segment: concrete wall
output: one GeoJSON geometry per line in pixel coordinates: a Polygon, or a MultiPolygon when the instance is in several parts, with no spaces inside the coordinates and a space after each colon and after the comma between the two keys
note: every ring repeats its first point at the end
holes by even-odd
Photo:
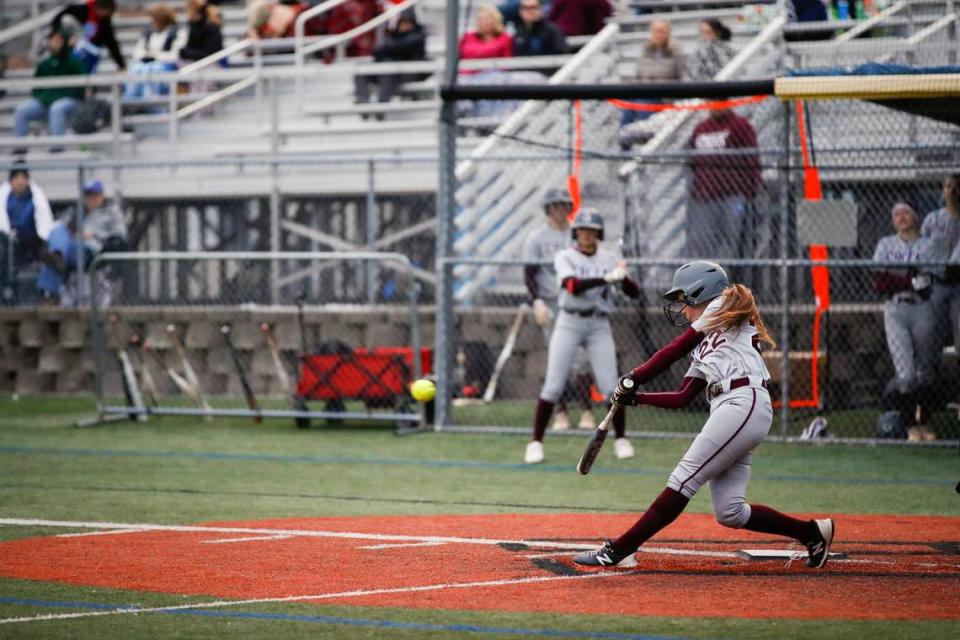
{"type": "MultiPolygon", "coordinates": [[[[295,308],[139,308],[117,309],[117,322],[102,317],[107,355],[104,361],[106,393],[118,394],[120,390],[116,351],[134,333],[141,335],[159,356],[179,370],[179,361],[166,328],[172,322],[183,337],[191,362],[208,394],[240,394],[239,383],[219,328],[225,323],[232,325],[232,336],[256,393],[281,393],[270,354],[258,326],[269,321],[292,373],[300,341],[295,308]]],[[[0,394],[90,393],[94,392],[94,354],[88,311],[39,307],[0,309],[0,394]]],[[[821,379],[835,405],[875,404],[880,390],[891,374],[879,310],[867,309],[833,312],[823,332],[827,356],[821,359],[821,379]]],[[[306,310],[307,345],[336,340],[353,347],[404,346],[409,344],[409,313],[403,307],[327,308],[317,306],[306,310]]],[[[546,365],[546,339],[529,318],[524,324],[500,382],[497,395],[507,398],[535,398],[539,390],[546,365]]],[[[634,365],[677,333],[655,308],[642,313],[618,313],[612,320],[618,351],[618,371],[634,365]]],[[[477,308],[456,314],[461,340],[485,344],[490,369],[502,346],[516,313],[516,308],[477,308]]],[[[790,361],[794,397],[809,397],[811,314],[798,312],[790,318],[794,349],[790,361]]],[[[419,316],[422,345],[434,346],[433,307],[422,307],[419,316]]],[[[151,357],[150,364],[161,393],[176,393],[172,383],[151,357]]],[[[680,363],[655,388],[668,388],[677,383],[686,366],[680,363]]],[[[767,358],[774,381],[779,380],[779,355],[767,358]]],[[[779,327],[771,321],[771,330],[779,338],[779,327]]]]}

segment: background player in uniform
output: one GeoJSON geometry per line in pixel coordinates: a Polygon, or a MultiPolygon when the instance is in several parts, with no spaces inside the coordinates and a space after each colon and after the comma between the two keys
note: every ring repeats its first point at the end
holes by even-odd
{"type": "MultiPolygon", "coordinates": [[[[523,259],[531,264],[524,266],[524,279],[531,298],[534,320],[544,331],[548,341],[557,312],[558,287],[555,270],[552,265],[553,258],[561,251],[570,247],[572,242],[569,226],[569,216],[573,208],[573,202],[566,189],[549,189],[542,200],[546,223],[532,232],[525,239],[522,252],[523,259]],[[550,260],[551,266],[538,264],[550,260]]],[[[574,367],[575,384],[566,384],[563,396],[557,402],[553,425],[554,430],[568,429],[571,423],[564,399],[576,397],[582,409],[579,424],[579,428],[592,429],[596,426],[591,410],[590,395],[589,361],[584,348],[577,351],[574,367]]]]}
{"type": "Polygon", "coordinates": [[[762,321],[751,291],[741,284],[730,285],[726,273],[717,263],[696,260],[677,269],[671,289],[665,293],[665,313],[675,326],[690,324],[686,331],[619,380],[613,400],[622,404],[678,408],[688,406],[697,394],[706,388],[711,415],[670,476],[665,489],[630,529],[615,540],[604,543],[599,549],[578,554],[574,562],[589,566],[635,566],[634,552],[648,539],[671,523],[682,511],[701,486],[709,481],[712,503],[718,522],[724,526],[790,537],[804,544],[808,550],[808,566],[819,568],[825,564],[835,529],[832,519],[805,521],[786,515],[766,506],[747,504],[745,494],[751,470],[752,450],[764,440],[772,423],[772,407],[767,385],[768,372],[758,346],[762,342],[775,345],[762,321]],[[637,393],[635,384],[630,390],[622,382],[628,378],[639,384],[646,383],[692,350],[692,362],[677,392],[637,393]]]}
{"type": "MultiPolygon", "coordinates": [[[[928,213],[923,220],[920,232],[923,237],[930,238],[933,242],[937,260],[955,262],[951,257],[960,247],[960,174],[954,174],[944,179],[942,194],[944,205],[941,209],[928,213]]],[[[938,334],[943,339],[937,342],[937,350],[948,344],[952,335],[956,349],[960,352],[960,265],[947,267],[940,278],[934,281],[931,301],[937,318],[938,334]]]]}
{"type": "MultiPolygon", "coordinates": [[[[550,341],[546,376],[535,411],[532,440],[526,447],[524,461],[529,464],[543,462],[543,437],[555,404],[560,397],[572,367],[578,347],[585,346],[598,388],[607,396],[616,387],[616,352],[608,316],[612,310],[610,285],[619,283],[625,293],[632,298],[639,297],[639,287],[628,277],[625,263],[599,243],[603,238],[603,220],[596,210],[583,208],[571,226],[576,245],[558,252],[553,260],[557,281],[560,287],[558,316],[550,341]]],[[[634,457],[633,447],[625,437],[625,420],[623,412],[619,411],[614,421],[616,437],[615,452],[619,459],[634,457]]]]}
{"type": "Polygon", "coordinates": [[[933,280],[930,272],[934,268],[910,266],[915,263],[931,262],[937,259],[934,242],[929,238],[920,236],[918,215],[909,204],[898,202],[892,209],[891,218],[896,234],[883,237],[878,243],[873,258],[875,262],[903,264],[903,268],[886,266],[879,268],[875,274],[876,289],[889,297],[884,306],[884,322],[887,343],[895,371],[895,379],[885,395],[888,408],[900,412],[904,427],[910,430],[911,439],[929,439],[933,434],[921,426],[927,421],[934,398],[932,387],[940,357],[941,342],[938,336],[938,323],[931,299],[933,280]],[[919,417],[917,411],[918,402],[920,407],[919,417]]]}

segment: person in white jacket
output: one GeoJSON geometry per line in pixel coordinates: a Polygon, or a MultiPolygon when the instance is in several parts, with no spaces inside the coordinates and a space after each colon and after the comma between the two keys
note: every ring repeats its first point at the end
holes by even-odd
{"type": "MultiPolygon", "coordinates": [[[[180,51],[187,43],[188,29],[179,29],[176,23],[176,14],[170,7],[164,4],[150,6],[151,26],[144,31],[135,46],[130,67],[131,76],[175,71],[177,69],[180,51]]],[[[169,82],[136,82],[125,85],[124,98],[129,99],[139,99],[169,94],[169,82]]]]}
{"type": "Polygon", "coordinates": [[[53,226],[53,218],[49,201],[40,186],[30,178],[28,170],[22,167],[15,167],[9,172],[8,180],[0,185],[0,303],[10,303],[14,301],[16,276],[23,268],[40,260],[45,250],[47,239],[53,226]]]}

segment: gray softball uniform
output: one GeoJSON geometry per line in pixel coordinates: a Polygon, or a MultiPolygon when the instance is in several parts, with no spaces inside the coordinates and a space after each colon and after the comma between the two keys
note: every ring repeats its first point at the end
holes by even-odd
{"type": "MultiPolygon", "coordinates": [[[[537,292],[531,291],[531,296],[541,298],[551,310],[553,318],[545,332],[548,343],[558,318],[558,283],[553,261],[559,252],[571,247],[572,239],[570,229],[562,230],[555,229],[547,223],[529,234],[523,243],[522,254],[523,260],[530,263],[537,262],[550,261],[549,265],[538,265],[534,277],[537,292]]],[[[577,350],[574,366],[572,370],[581,375],[589,373],[589,360],[585,349],[581,348],[577,350]]]]}
{"type": "Polygon", "coordinates": [[[536,229],[527,236],[522,247],[522,259],[528,263],[551,261],[551,265],[538,265],[535,277],[537,289],[537,296],[549,305],[552,311],[556,312],[558,286],[555,268],[552,263],[559,252],[570,247],[572,243],[570,230],[557,230],[545,224],[536,229]]]}
{"type": "MultiPolygon", "coordinates": [[[[887,344],[894,367],[898,389],[902,393],[908,393],[934,382],[934,376],[939,358],[940,346],[938,337],[936,312],[931,299],[927,299],[912,289],[894,292],[884,304],[884,321],[887,344]]],[[[927,274],[931,269],[908,268],[911,263],[936,261],[935,243],[926,236],[909,243],[895,234],[880,238],[873,257],[874,262],[903,263],[905,268],[887,267],[880,269],[897,276],[913,275],[913,271],[927,274]]]]}
{"type": "Polygon", "coordinates": [[[606,283],[587,289],[576,295],[562,287],[562,281],[571,277],[581,280],[601,278],[615,268],[619,256],[601,246],[593,255],[585,255],[574,247],[562,250],[554,256],[559,310],[550,341],[546,376],[539,398],[549,402],[556,402],[560,397],[574,363],[578,348],[585,348],[598,390],[606,397],[613,392],[617,381],[616,350],[608,317],[613,308],[610,291],[611,285],[606,283]]]}
{"type": "MultiPolygon", "coordinates": [[[[948,336],[953,335],[955,345],[960,349],[960,265],[938,273],[940,279],[934,283],[931,297],[931,301],[938,324],[938,333],[942,338],[938,345],[941,349],[947,342],[948,336]]],[[[960,263],[960,217],[953,217],[945,207],[926,214],[921,227],[921,235],[934,241],[934,249],[938,260],[960,263]]]]}
{"type": "MultiPolygon", "coordinates": [[[[769,377],[768,369],[753,340],[758,333],[753,325],[745,322],[739,326],[707,333],[691,353],[692,362],[685,376],[704,379],[707,383],[710,415],[703,427],[671,474],[667,486],[691,499],[704,484],[709,483],[713,508],[718,522],[731,528],[742,528],[749,520],[751,509],[746,500],[746,489],[751,472],[752,452],[764,439],[770,430],[773,415],[771,399],[764,385],[769,377]]],[[[692,327],[702,333],[705,325],[723,303],[723,296],[713,300],[692,327]]]]}

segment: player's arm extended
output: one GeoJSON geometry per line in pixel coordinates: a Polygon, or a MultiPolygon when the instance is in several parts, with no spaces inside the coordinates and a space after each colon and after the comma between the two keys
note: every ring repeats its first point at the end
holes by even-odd
{"type": "Polygon", "coordinates": [[[686,407],[708,386],[705,379],[689,376],[684,378],[677,390],[669,392],[642,392],[636,394],[635,404],[675,409],[686,407]]]}
{"type": "Polygon", "coordinates": [[[631,371],[630,375],[637,383],[644,384],[660,373],[667,369],[672,364],[689,353],[703,338],[703,334],[689,326],[682,334],[660,349],[642,364],[631,371]]]}
{"type": "Polygon", "coordinates": [[[573,295],[579,295],[592,288],[600,286],[604,286],[608,284],[603,278],[588,278],[582,279],[571,276],[563,279],[560,285],[573,295]]]}

